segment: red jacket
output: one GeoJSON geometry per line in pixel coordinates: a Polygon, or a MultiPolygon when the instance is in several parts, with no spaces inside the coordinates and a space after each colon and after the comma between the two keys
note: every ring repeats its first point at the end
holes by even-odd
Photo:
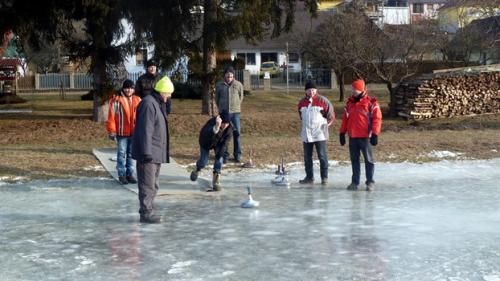
{"type": "Polygon", "coordinates": [[[365,94],[357,103],[353,97],[348,98],[342,117],[342,123],[339,132],[342,134],[348,133],[349,137],[354,138],[369,138],[372,134],[376,135],[380,135],[382,120],[382,114],[377,100],[376,99],[365,94]]]}
{"type": "Polygon", "coordinates": [[[141,99],[137,96],[133,95],[129,98],[122,93],[119,94],[110,98],[109,104],[108,119],[106,125],[107,130],[109,134],[114,134],[118,136],[132,136],[135,127],[136,119],[136,110],[141,99]]]}

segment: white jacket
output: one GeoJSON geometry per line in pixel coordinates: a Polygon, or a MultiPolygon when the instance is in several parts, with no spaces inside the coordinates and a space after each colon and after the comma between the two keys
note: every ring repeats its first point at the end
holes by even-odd
{"type": "Polygon", "coordinates": [[[301,138],[303,142],[310,143],[312,142],[325,141],[329,139],[328,124],[334,121],[333,105],[324,97],[317,95],[312,98],[304,98],[299,104],[299,111],[302,122],[301,138]]]}

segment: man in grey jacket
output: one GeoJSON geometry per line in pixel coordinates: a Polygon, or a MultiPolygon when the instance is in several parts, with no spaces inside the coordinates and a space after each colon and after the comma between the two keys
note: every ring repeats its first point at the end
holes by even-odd
{"type": "MultiPolygon", "coordinates": [[[[216,86],[216,101],[219,112],[228,111],[232,116],[230,121],[233,129],[233,144],[234,142],[233,151],[234,161],[238,163],[241,162],[241,154],[240,131],[241,131],[240,120],[241,104],[244,98],[243,85],[238,81],[234,79],[235,71],[232,67],[227,67],[224,72],[224,81],[219,82],[216,86]]],[[[223,158],[223,162],[227,163],[229,155],[226,148],[223,158]]]]}
{"type": "Polygon", "coordinates": [[[151,94],[144,97],[139,105],[137,109],[136,124],[132,142],[132,156],[137,162],[137,169],[140,210],[140,222],[145,223],[161,223],[161,217],[153,214],[153,207],[154,199],[159,188],[159,176],[161,163],[169,163],[169,140],[167,104],[174,89],[173,85],[169,78],[165,76],[157,82],[151,94]]]}

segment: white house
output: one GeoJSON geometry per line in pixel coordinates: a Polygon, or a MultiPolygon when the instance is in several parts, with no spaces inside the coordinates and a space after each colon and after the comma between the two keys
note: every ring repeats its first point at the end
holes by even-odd
{"type": "Polygon", "coordinates": [[[369,6],[369,10],[367,14],[377,25],[381,27],[385,24],[395,25],[408,24],[413,24],[425,19],[438,19],[438,12],[439,8],[446,4],[448,0],[382,0],[380,1],[375,1],[369,6]]]}
{"type": "Polygon", "coordinates": [[[438,19],[439,12],[438,10],[449,0],[410,0],[409,3],[411,23],[415,23],[421,20],[428,19],[438,19]]]}
{"type": "Polygon", "coordinates": [[[240,58],[245,62],[245,69],[250,71],[253,74],[259,74],[262,62],[273,61],[285,69],[287,65],[287,54],[288,56],[288,68],[290,72],[300,72],[304,66],[308,67],[308,62],[303,61],[300,52],[300,44],[303,39],[309,32],[313,32],[318,25],[327,17],[336,11],[331,10],[325,11],[318,11],[318,18],[311,18],[308,12],[300,1],[297,5],[295,13],[295,23],[292,29],[289,33],[283,33],[277,38],[271,38],[268,35],[263,41],[259,42],[255,45],[247,42],[242,38],[237,39],[229,42],[226,48],[230,54],[231,59],[240,58]]]}

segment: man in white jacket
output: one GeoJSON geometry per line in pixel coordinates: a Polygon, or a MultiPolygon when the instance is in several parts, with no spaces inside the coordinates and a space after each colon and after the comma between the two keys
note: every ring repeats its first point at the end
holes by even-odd
{"type": "Polygon", "coordinates": [[[302,184],[310,184],[314,183],[313,164],[312,155],[314,146],[316,149],[320,163],[321,184],[325,186],[328,182],[328,160],[326,143],[329,137],[328,128],[334,122],[335,118],[333,107],[328,99],[318,94],[317,88],[313,82],[308,81],[305,86],[305,97],[298,103],[298,110],[302,123],[301,138],[303,142],[304,154],[304,161],[306,177],[298,182],[302,184]]]}

